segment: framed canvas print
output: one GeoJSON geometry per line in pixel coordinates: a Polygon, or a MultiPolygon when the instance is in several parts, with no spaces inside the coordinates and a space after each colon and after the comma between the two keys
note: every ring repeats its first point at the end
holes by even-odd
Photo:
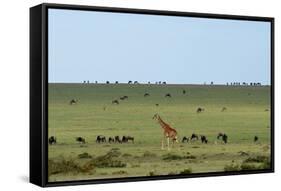
{"type": "Polygon", "coordinates": [[[274,19],[267,17],[242,16],[164,11],[71,5],[41,4],[30,9],[30,182],[42,186],[53,186],[164,179],[274,172],[274,19]]]}

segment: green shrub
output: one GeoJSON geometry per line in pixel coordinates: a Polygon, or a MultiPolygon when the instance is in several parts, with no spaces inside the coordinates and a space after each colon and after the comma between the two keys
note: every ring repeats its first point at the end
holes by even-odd
{"type": "Polygon", "coordinates": [[[123,170],[121,170],[119,171],[112,172],[113,175],[119,174],[117,175],[127,174],[127,172],[123,170]]]}
{"type": "Polygon", "coordinates": [[[179,155],[175,154],[168,153],[168,154],[163,155],[162,159],[165,160],[169,161],[172,160],[180,160],[184,159],[184,157],[179,155]]]}
{"type": "Polygon", "coordinates": [[[147,151],[146,150],[143,154],[143,157],[148,158],[156,157],[157,155],[154,153],[147,151]]]}
{"type": "Polygon", "coordinates": [[[78,158],[83,159],[87,158],[85,159],[90,158],[91,158],[93,157],[86,152],[83,153],[78,155],[78,158]]]}
{"type": "Polygon", "coordinates": [[[243,161],[245,163],[263,163],[269,161],[269,157],[265,156],[259,156],[261,155],[254,157],[250,157],[243,161]]]}
{"type": "Polygon", "coordinates": [[[240,170],[240,166],[237,164],[233,164],[233,163],[229,165],[225,165],[224,170],[225,171],[239,171],[240,170]]]}
{"type": "Polygon", "coordinates": [[[64,173],[75,173],[73,174],[80,173],[87,173],[93,170],[94,168],[94,166],[86,164],[82,165],[81,165],[77,163],[72,159],[68,159],[62,158],[61,159],[54,161],[56,160],[49,159],[48,162],[48,176],[55,174],[64,173]]]}
{"type": "Polygon", "coordinates": [[[191,174],[192,173],[192,169],[190,168],[186,169],[184,169],[184,170],[179,172],[179,174],[191,174]]]}
{"type": "Polygon", "coordinates": [[[113,149],[104,155],[99,156],[95,158],[94,158],[90,161],[87,163],[93,165],[95,167],[100,168],[117,167],[126,167],[127,164],[123,162],[122,161],[117,159],[121,154],[119,151],[113,149]]]}

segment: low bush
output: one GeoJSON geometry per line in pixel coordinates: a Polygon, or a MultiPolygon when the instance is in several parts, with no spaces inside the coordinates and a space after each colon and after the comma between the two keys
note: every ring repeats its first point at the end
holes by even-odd
{"type": "Polygon", "coordinates": [[[241,170],[256,170],[260,169],[260,167],[256,165],[244,163],[242,163],[240,167],[241,170]]]}
{"type": "Polygon", "coordinates": [[[156,157],[157,155],[154,153],[147,151],[146,150],[143,154],[143,157],[148,158],[156,157]]]}
{"type": "Polygon", "coordinates": [[[236,164],[233,164],[233,163],[229,165],[225,165],[224,170],[224,171],[228,172],[226,171],[239,171],[240,169],[240,165],[236,164]]]}
{"type": "Polygon", "coordinates": [[[95,167],[100,168],[117,167],[126,167],[127,164],[118,159],[118,157],[122,154],[118,151],[113,149],[104,155],[102,155],[92,159],[92,160],[87,163],[87,164],[92,165],[95,167]]]}
{"type": "Polygon", "coordinates": [[[64,173],[75,173],[73,174],[80,173],[87,173],[91,172],[94,168],[94,166],[86,164],[82,165],[81,165],[77,163],[72,159],[68,159],[62,158],[58,160],[54,160],[50,159],[48,161],[48,176],[55,174],[64,173]]]}
{"type": "Polygon", "coordinates": [[[86,152],[83,153],[78,155],[78,158],[83,159],[87,158],[85,159],[90,158],[91,158],[93,157],[86,152]]]}
{"type": "Polygon", "coordinates": [[[261,155],[254,157],[250,157],[243,161],[245,163],[263,163],[269,161],[269,157],[265,156],[259,156],[261,155]]]}
{"type": "Polygon", "coordinates": [[[162,159],[165,160],[169,161],[172,160],[180,160],[184,159],[184,157],[176,154],[173,154],[169,153],[164,155],[163,154],[162,159]]]}
{"type": "Polygon", "coordinates": [[[123,170],[118,171],[112,172],[112,175],[116,175],[119,174],[117,175],[127,174],[127,172],[123,170]]]}
{"type": "Polygon", "coordinates": [[[186,169],[184,169],[184,170],[179,172],[179,174],[191,174],[192,173],[192,169],[190,168],[186,169]]]}

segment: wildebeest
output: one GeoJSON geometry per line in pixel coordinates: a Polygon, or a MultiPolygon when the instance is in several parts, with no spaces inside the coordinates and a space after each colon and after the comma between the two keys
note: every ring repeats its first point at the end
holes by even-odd
{"type": "Polygon", "coordinates": [[[71,105],[76,104],[77,104],[78,100],[77,99],[74,99],[70,100],[69,104],[71,105]]]}
{"type": "Polygon", "coordinates": [[[50,145],[55,144],[56,144],[56,137],[52,136],[48,139],[50,145]]]}
{"type": "Polygon", "coordinates": [[[224,134],[225,133],[220,133],[222,132],[218,133],[217,137],[218,141],[224,134]]]}
{"type": "Polygon", "coordinates": [[[228,137],[225,133],[222,138],[223,141],[226,145],[228,138],[228,137]]]}
{"type": "Polygon", "coordinates": [[[207,144],[208,142],[207,138],[205,137],[207,136],[201,135],[201,142],[207,144]]]}
{"type": "Polygon", "coordinates": [[[166,96],[164,97],[168,97],[171,98],[172,97],[170,93],[168,93],[164,95],[166,96]]]}
{"type": "Polygon", "coordinates": [[[190,141],[197,140],[199,139],[198,135],[194,133],[191,135],[190,141]]]}
{"type": "Polygon", "coordinates": [[[134,143],[134,137],[130,136],[123,136],[122,139],[122,143],[126,143],[130,141],[133,143],[134,143]]]}
{"type": "Polygon", "coordinates": [[[145,97],[150,96],[150,94],[149,93],[145,93],[144,96],[145,97]]]}
{"type": "Polygon", "coordinates": [[[195,112],[199,113],[203,112],[205,109],[200,107],[196,109],[198,110],[195,112]]]}
{"type": "Polygon", "coordinates": [[[114,142],[117,143],[122,143],[122,142],[119,136],[115,136],[114,142]]]}
{"type": "Polygon", "coordinates": [[[187,142],[189,142],[189,137],[184,136],[182,140],[182,143],[187,142]]]}
{"type": "Polygon", "coordinates": [[[113,137],[109,137],[108,140],[109,143],[114,143],[114,138],[113,137]]]}
{"type": "Polygon", "coordinates": [[[227,143],[228,137],[225,133],[218,133],[217,139],[220,140],[218,139],[222,138],[222,141],[225,143],[227,143]]]}
{"type": "Polygon", "coordinates": [[[118,100],[114,100],[113,99],[112,104],[119,104],[119,101],[118,100]]]}
{"type": "Polygon", "coordinates": [[[226,106],[225,108],[224,106],[221,110],[221,112],[223,112],[227,110],[226,106]]]}
{"type": "Polygon", "coordinates": [[[96,143],[105,143],[106,141],[106,137],[102,135],[98,135],[96,139],[96,143]]]}
{"type": "Polygon", "coordinates": [[[119,98],[122,100],[128,99],[128,96],[123,96],[119,98]]]}
{"type": "Polygon", "coordinates": [[[256,136],[254,136],[254,142],[257,142],[258,141],[258,137],[256,136]]]}
{"type": "Polygon", "coordinates": [[[85,144],[86,143],[85,138],[80,137],[76,137],[76,141],[79,143],[85,144]]]}

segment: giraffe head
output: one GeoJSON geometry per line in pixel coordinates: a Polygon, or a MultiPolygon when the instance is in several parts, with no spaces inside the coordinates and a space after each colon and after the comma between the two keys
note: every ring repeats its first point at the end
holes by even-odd
{"type": "Polygon", "coordinates": [[[153,119],[157,120],[159,117],[160,116],[156,113],[153,117],[152,119],[153,119]]]}

